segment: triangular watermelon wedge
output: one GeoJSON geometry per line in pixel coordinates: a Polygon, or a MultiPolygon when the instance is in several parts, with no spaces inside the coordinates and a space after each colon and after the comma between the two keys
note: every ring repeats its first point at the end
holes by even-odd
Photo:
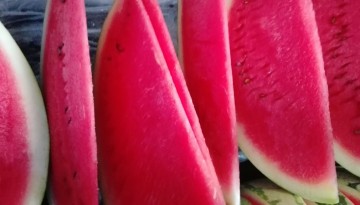
{"type": "Polygon", "coordinates": [[[360,26],[359,22],[360,16],[360,1],[337,1],[313,0],[317,23],[319,30],[320,39],[322,44],[323,55],[326,75],[328,83],[329,93],[331,119],[335,140],[334,144],[336,161],[345,168],[354,174],[360,177],[360,32],[359,34],[360,26]]]}
{"type": "Polygon", "coordinates": [[[97,130],[99,153],[99,162],[100,182],[105,204],[125,204],[129,205],[148,204],[195,204],[199,205],[224,204],[218,180],[215,174],[208,168],[209,164],[205,159],[210,157],[200,149],[200,142],[196,138],[174,83],[152,24],[143,2],[139,0],[116,0],[105,22],[99,42],[95,71],[95,85],[94,89],[97,130]]]}
{"type": "Polygon", "coordinates": [[[98,197],[97,160],[95,130],[94,108],[92,90],[92,79],[89,52],[89,47],[87,37],[87,28],[85,12],[85,4],[84,0],[69,1],[49,0],[47,6],[44,27],[44,33],[43,37],[41,73],[43,90],[49,123],[51,144],[50,161],[50,200],[55,204],[80,204],[95,205],[99,204],[98,197]]]}
{"type": "Polygon", "coordinates": [[[274,2],[245,0],[246,1],[232,1],[229,12],[229,28],[234,84],[235,101],[237,113],[239,145],[242,150],[256,167],[269,178],[282,187],[304,198],[321,203],[338,203],[335,166],[332,145],[332,137],[329,108],[328,95],[320,42],[317,31],[314,11],[310,0],[279,1],[274,2]]]}
{"type": "Polygon", "coordinates": [[[193,130],[194,134],[202,152],[204,153],[203,156],[208,164],[209,171],[215,173],[214,165],[213,164],[211,158],[209,158],[209,151],[204,141],[204,137],[201,129],[198,117],[195,110],[194,105],[184,78],[183,72],[182,71],[169,33],[162,13],[160,8],[156,0],[142,0],[143,3],[150,20],[156,36],[165,59],[168,68],[176,89],[178,95],[181,101],[190,124],[193,130]]]}
{"type": "Polygon", "coordinates": [[[44,105],[40,89],[29,65],[17,44],[6,29],[0,21],[0,168],[0,204],[32,205],[41,204],[45,191],[47,175],[49,154],[49,140],[48,127],[44,105]]]}
{"type": "Polygon", "coordinates": [[[209,151],[227,203],[233,205],[240,203],[239,167],[236,131],[236,119],[233,90],[233,86],[230,57],[228,28],[227,25],[227,14],[225,6],[225,0],[200,1],[186,0],[179,0],[179,13],[178,17],[179,23],[179,43],[180,51],[179,53],[185,76],[194,104],[209,151]]]}

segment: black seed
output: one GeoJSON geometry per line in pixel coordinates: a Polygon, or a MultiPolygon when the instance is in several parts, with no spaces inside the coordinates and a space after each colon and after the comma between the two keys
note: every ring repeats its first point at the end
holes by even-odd
{"type": "Polygon", "coordinates": [[[73,179],[75,179],[77,175],[77,172],[75,170],[73,174],[73,179]]]}
{"type": "Polygon", "coordinates": [[[71,122],[72,120],[71,116],[68,121],[68,126],[71,122]]]}

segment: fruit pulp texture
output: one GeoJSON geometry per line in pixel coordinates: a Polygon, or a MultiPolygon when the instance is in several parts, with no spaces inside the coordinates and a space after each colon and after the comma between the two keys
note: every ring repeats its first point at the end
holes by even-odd
{"type": "Polygon", "coordinates": [[[314,0],[314,6],[319,33],[322,45],[325,68],[329,91],[330,111],[334,135],[336,141],[360,161],[360,79],[360,33],[359,35],[360,26],[359,22],[360,16],[360,1],[334,1],[314,0]]]}
{"type": "Polygon", "coordinates": [[[49,123],[51,142],[50,178],[51,192],[54,202],[58,204],[78,203],[91,204],[98,204],[97,170],[94,119],[93,108],[91,71],[86,32],[85,10],[83,1],[54,1],[49,1],[48,13],[43,55],[43,64],[42,73],[44,94],[49,123]]]}
{"type": "Polygon", "coordinates": [[[5,49],[0,47],[0,123],[0,174],[0,201],[5,204],[22,204],[25,197],[27,186],[29,182],[30,168],[30,157],[27,151],[29,147],[28,143],[26,115],[24,111],[21,97],[18,89],[16,80],[14,75],[11,71],[11,64],[8,60],[5,49]]]}
{"type": "Polygon", "coordinates": [[[238,185],[235,178],[239,178],[238,174],[237,143],[235,127],[235,108],[233,94],[232,78],[228,37],[228,29],[224,1],[219,0],[207,2],[201,1],[181,0],[181,11],[179,16],[181,27],[180,31],[181,41],[182,62],[184,69],[184,73],[195,108],[200,120],[202,130],[214,164],[217,175],[224,191],[228,191],[238,185]],[[212,11],[211,15],[208,11],[212,11]]]}
{"type": "Polygon", "coordinates": [[[100,172],[105,202],[136,204],[150,203],[157,204],[224,204],[216,177],[208,173],[207,164],[202,155],[179,97],[162,52],[149,18],[141,1],[126,0],[116,2],[113,9],[108,17],[100,44],[95,72],[95,96],[100,172]]]}
{"type": "Polygon", "coordinates": [[[326,80],[324,78],[320,44],[316,31],[316,27],[309,1],[289,2],[274,2],[270,4],[263,1],[236,1],[231,8],[229,21],[232,62],[234,81],[234,88],[238,122],[243,125],[246,133],[254,148],[289,175],[300,180],[315,183],[324,179],[334,173],[331,130],[327,98],[326,80]]]}
{"type": "Polygon", "coordinates": [[[143,0],[144,5],[153,27],[158,41],[165,59],[168,68],[180,99],[185,111],[197,141],[199,145],[204,158],[208,164],[208,168],[214,173],[215,173],[211,160],[208,153],[208,149],[205,144],[203,135],[195,109],[187,86],[174,48],[164,20],[163,15],[160,9],[157,4],[157,0],[143,0]]]}

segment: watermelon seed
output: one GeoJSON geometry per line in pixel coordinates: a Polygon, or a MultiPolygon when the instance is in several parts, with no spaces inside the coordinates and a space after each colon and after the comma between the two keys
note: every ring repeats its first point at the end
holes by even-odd
{"type": "Polygon", "coordinates": [[[251,81],[251,79],[247,78],[242,82],[245,84],[245,85],[250,83],[251,81]]]}
{"type": "Polygon", "coordinates": [[[60,59],[64,58],[65,55],[63,51],[64,43],[62,43],[58,46],[57,53],[58,51],[58,55],[60,59]]]}
{"type": "Polygon", "coordinates": [[[65,107],[65,111],[64,109],[65,113],[67,113],[68,109],[68,107],[65,107]]]}
{"type": "Polygon", "coordinates": [[[71,116],[68,121],[68,126],[71,122],[72,120],[71,116]]]}
{"type": "Polygon", "coordinates": [[[66,0],[61,0],[62,3],[66,3],[66,0]]]}
{"type": "Polygon", "coordinates": [[[360,129],[357,129],[353,131],[353,134],[358,135],[360,135],[360,129]]]}
{"type": "Polygon", "coordinates": [[[124,52],[124,48],[118,43],[116,43],[116,50],[120,53],[124,52]]]}

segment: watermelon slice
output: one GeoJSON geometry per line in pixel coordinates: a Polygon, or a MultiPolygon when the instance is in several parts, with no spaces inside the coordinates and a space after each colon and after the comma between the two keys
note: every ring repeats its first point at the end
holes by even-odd
{"type": "Polygon", "coordinates": [[[93,103],[91,69],[87,36],[87,27],[85,13],[85,4],[83,0],[73,1],[68,1],[50,0],[47,6],[42,49],[42,62],[41,71],[44,94],[49,123],[51,142],[50,184],[51,188],[51,201],[56,204],[98,204],[97,163],[97,159],[94,121],[94,107],[93,103]]]}
{"type": "Polygon", "coordinates": [[[339,1],[313,0],[323,53],[326,75],[328,83],[331,119],[335,140],[334,144],[336,161],[345,168],[354,174],[360,177],[360,81],[360,26],[359,22],[360,16],[360,1],[339,1]]]}
{"type": "Polygon", "coordinates": [[[145,7],[142,0],[116,0],[105,22],[99,42],[94,78],[95,82],[94,92],[99,154],[99,162],[100,182],[105,204],[200,204],[224,204],[217,177],[208,167],[210,162],[205,161],[209,153],[200,149],[201,140],[197,140],[186,113],[166,61],[161,47],[153,26],[155,21],[147,11],[150,7],[145,7]]]}
{"type": "Polygon", "coordinates": [[[45,110],[41,93],[35,78],[27,61],[14,40],[0,21],[0,123],[0,194],[0,200],[1,204],[27,204],[31,205],[40,204],[43,198],[46,185],[47,172],[48,168],[49,140],[48,127],[45,110]]]}
{"type": "Polygon", "coordinates": [[[208,164],[209,171],[215,173],[214,166],[208,153],[209,152],[204,140],[204,138],[196,112],[188,89],[178,60],[176,54],[175,50],[162,13],[160,8],[156,0],[142,0],[143,3],[151,22],[156,36],[164,56],[167,66],[169,70],[176,89],[189,121],[199,145],[202,152],[204,152],[203,156],[208,164]]]}
{"type": "Polygon", "coordinates": [[[360,205],[360,178],[357,177],[349,173],[344,171],[338,170],[338,183],[339,191],[341,192],[355,204],[353,205],[360,205]]]}
{"type": "Polygon", "coordinates": [[[205,1],[181,0],[179,3],[179,38],[180,54],[185,76],[194,105],[199,118],[202,130],[222,188],[227,204],[240,204],[239,179],[239,169],[236,130],[236,120],[232,80],[227,21],[225,4],[225,0],[205,1]]]}
{"type": "Polygon", "coordinates": [[[331,126],[328,105],[328,93],[323,65],[320,41],[317,31],[314,13],[311,0],[275,1],[270,4],[266,1],[233,1],[230,7],[229,14],[230,43],[234,83],[235,102],[237,114],[239,146],[253,164],[265,175],[279,185],[286,189],[307,199],[322,203],[338,203],[335,166],[334,162],[331,126]]]}
{"type": "Polygon", "coordinates": [[[272,204],[281,205],[307,205],[302,198],[287,191],[279,187],[267,179],[258,179],[241,185],[241,197],[253,205],[274,205],[272,204]]]}

